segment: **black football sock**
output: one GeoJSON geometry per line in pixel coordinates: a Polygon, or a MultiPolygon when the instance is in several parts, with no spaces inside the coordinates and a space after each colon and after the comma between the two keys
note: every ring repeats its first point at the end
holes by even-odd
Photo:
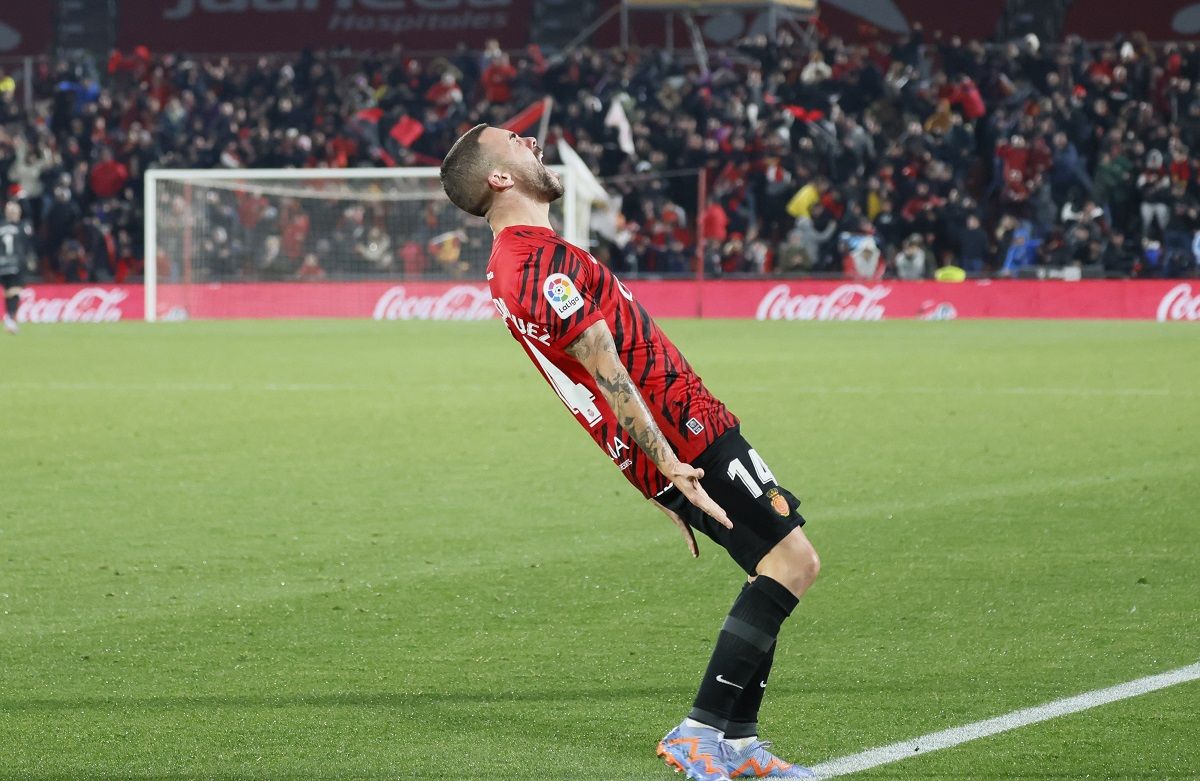
{"type": "Polygon", "coordinates": [[[10,295],[5,298],[6,313],[15,320],[19,305],[19,295],[10,295]]]}
{"type": "MultiPolygon", "coordinates": [[[[724,731],[732,717],[735,703],[746,690],[763,661],[771,652],[781,625],[798,603],[798,598],[785,587],[768,577],[759,575],[755,581],[744,588],[732,607],[720,631],[715,648],[689,717],[694,720],[724,731]]],[[[758,686],[758,680],[753,680],[753,685],[758,686]]]]}
{"type": "MultiPolygon", "coordinates": [[[[734,703],[733,709],[725,731],[725,737],[732,740],[757,737],[758,731],[758,712],[765,693],[765,687],[774,659],[777,642],[765,656],[752,677],[750,683],[734,703]]],[[[743,593],[749,586],[752,581],[748,581],[743,587],[743,593]]]]}
{"type": "Polygon", "coordinates": [[[725,732],[725,737],[729,739],[750,738],[758,736],[758,714],[765,692],[765,688],[775,656],[776,643],[763,658],[746,688],[735,702],[725,732]]]}

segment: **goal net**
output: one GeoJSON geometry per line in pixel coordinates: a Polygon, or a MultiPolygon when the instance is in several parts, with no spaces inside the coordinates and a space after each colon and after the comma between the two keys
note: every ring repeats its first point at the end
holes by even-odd
{"type": "MultiPolygon", "coordinates": [[[[156,170],[148,171],[145,198],[146,320],[240,317],[376,316],[381,296],[402,284],[414,289],[443,290],[449,280],[483,289],[492,236],[487,224],[454,208],[442,192],[436,168],[384,169],[156,170]]],[[[571,171],[556,168],[567,188],[563,198],[551,206],[551,221],[565,238],[586,247],[587,215],[571,171]]]]}

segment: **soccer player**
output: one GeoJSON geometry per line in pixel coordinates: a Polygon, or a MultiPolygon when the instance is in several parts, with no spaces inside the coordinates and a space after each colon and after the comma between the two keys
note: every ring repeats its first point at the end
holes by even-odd
{"type": "Polygon", "coordinates": [[[5,312],[3,320],[5,329],[11,334],[19,333],[16,318],[23,285],[23,269],[26,259],[32,252],[32,231],[28,224],[21,220],[21,206],[15,201],[9,201],[4,208],[4,218],[0,222],[0,288],[4,292],[5,312]]]}
{"type": "Polygon", "coordinates": [[[721,628],[691,712],[658,743],[657,754],[696,781],[723,781],[735,777],[804,778],[812,773],[773,755],[758,737],[757,716],[771,668],[780,627],[817,576],[820,560],[804,533],[797,499],[778,484],[766,463],[740,434],[738,419],[708,391],[689,363],[622,283],[587,252],[559,238],[551,228],[548,206],[565,191],[559,177],[543,165],[536,141],[499,128],[479,124],[456,141],[441,166],[441,182],[451,202],[470,214],[486,218],[495,235],[487,276],[495,304],[514,337],[569,410],[627,479],[670,518],[681,532],[692,556],[699,556],[693,529],[701,531],[726,549],[749,576],[721,628]]]}

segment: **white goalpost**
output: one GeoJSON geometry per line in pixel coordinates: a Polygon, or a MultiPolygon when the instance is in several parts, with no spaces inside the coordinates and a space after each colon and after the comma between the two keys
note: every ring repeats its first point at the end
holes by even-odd
{"type": "MultiPolygon", "coordinates": [[[[484,220],[467,216],[451,205],[441,189],[437,167],[417,168],[148,170],[144,196],[145,318],[148,322],[214,316],[222,300],[241,301],[233,316],[296,317],[339,315],[336,297],[355,295],[366,285],[455,281],[482,285],[492,236],[484,220]],[[245,303],[254,296],[263,303],[257,310],[245,303]]],[[[551,206],[551,220],[565,239],[587,247],[590,203],[585,177],[569,166],[552,166],[564,182],[564,197],[551,206]]]]}

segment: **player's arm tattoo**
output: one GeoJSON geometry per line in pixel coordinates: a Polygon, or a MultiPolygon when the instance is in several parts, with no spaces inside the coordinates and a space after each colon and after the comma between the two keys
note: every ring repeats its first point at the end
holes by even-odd
{"type": "Polygon", "coordinates": [[[623,429],[627,431],[641,449],[661,469],[675,462],[677,458],[647,407],[644,400],[621,361],[612,336],[606,322],[600,321],[589,327],[566,348],[566,352],[578,360],[592,375],[623,429]]]}

